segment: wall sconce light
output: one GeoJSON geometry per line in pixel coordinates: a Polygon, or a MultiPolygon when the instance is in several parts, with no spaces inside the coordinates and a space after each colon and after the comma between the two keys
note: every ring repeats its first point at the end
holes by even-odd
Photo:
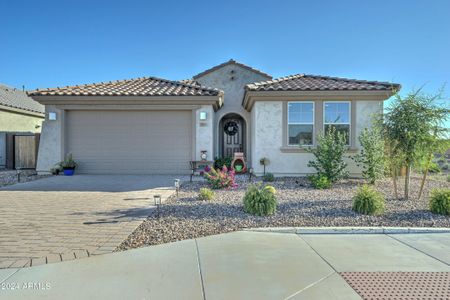
{"type": "Polygon", "coordinates": [[[176,179],[174,180],[174,184],[176,191],[176,195],[178,198],[178,195],[180,187],[180,179],[176,179]]]}
{"type": "Polygon", "coordinates": [[[49,112],[48,115],[48,120],[53,121],[57,120],[57,116],[56,112],[49,112]]]}
{"type": "Polygon", "coordinates": [[[157,208],[157,216],[159,219],[160,215],[160,211],[161,199],[161,195],[157,194],[156,193],[153,197],[154,199],[154,203],[157,208]]]}
{"type": "Polygon", "coordinates": [[[207,119],[207,112],[201,111],[199,115],[199,119],[202,121],[208,120],[207,119]]]}

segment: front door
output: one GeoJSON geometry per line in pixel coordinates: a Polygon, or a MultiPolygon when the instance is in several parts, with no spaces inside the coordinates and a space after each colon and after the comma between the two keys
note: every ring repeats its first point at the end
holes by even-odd
{"type": "Polygon", "coordinates": [[[238,119],[228,119],[223,122],[223,129],[224,135],[223,148],[224,146],[223,153],[224,157],[233,157],[235,152],[243,152],[242,124],[242,121],[238,119]]]}

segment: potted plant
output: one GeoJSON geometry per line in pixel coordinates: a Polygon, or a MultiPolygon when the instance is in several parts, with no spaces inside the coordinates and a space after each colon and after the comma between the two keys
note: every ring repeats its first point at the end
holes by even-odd
{"type": "Polygon", "coordinates": [[[77,163],[74,161],[71,153],[69,153],[64,160],[60,164],[63,170],[64,175],[67,176],[72,176],[74,173],[75,168],[77,167],[77,163]]]}

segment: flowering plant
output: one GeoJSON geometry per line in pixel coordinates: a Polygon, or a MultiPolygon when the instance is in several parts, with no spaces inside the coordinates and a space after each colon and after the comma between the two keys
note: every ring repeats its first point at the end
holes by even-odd
{"type": "Polygon", "coordinates": [[[228,170],[227,166],[223,166],[222,170],[218,169],[217,170],[213,168],[208,168],[208,172],[206,168],[205,167],[206,174],[205,172],[205,177],[211,188],[216,189],[229,188],[233,188],[237,186],[235,182],[235,171],[232,169],[228,170]]]}

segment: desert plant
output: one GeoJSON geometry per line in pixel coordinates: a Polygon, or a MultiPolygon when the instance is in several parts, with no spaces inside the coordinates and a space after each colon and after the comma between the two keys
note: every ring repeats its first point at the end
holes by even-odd
{"type": "Polygon", "coordinates": [[[364,214],[371,215],[375,215],[382,214],[385,209],[385,201],[383,195],[375,190],[372,186],[367,185],[363,185],[358,189],[356,194],[353,198],[352,210],[364,214]]]}
{"type": "Polygon", "coordinates": [[[209,201],[213,199],[215,195],[215,192],[208,188],[200,188],[199,194],[198,197],[199,200],[207,200],[209,201]]]}
{"type": "Polygon", "coordinates": [[[77,167],[77,163],[73,160],[73,157],[71,153],[68,153],[66,157],[59,165],[64,169],[75,169],[77,167]]]}
{"type": "MultiPolygon", "coordinates": [[[[441,93],[431,96],[422,93],[420,89],[409,93],[405,98],[396,93],[394,102],[388,109],[384,117],[383,132],[393,145],[395,153],[401,153],[403,158],[402,165],[406,167],[404,195],[405,200],[409,199],[411,169],[414,163],[421,159],[424,155],[428,156],[428,162],[430,162],[438,144],[435,142],[442,138],[448,130],[445,127],[444,123],[449,117],[449,110],[436,104],[437,100],[441,99],[441,93]]],[[[422,183],[425,182],[428,168],[427,166],[422,183]]],[[[419,194],[419,198],[423,189],[423,183],[419,194]]]]}
{"type": "Polygon", "coordinates": [[[212,168],[209,172],[205,172],[204,176],[211,187],[213,189],[231,188],[236,187],[235,178],[235,174],[234,170],[229,170],[225,165],[221,170],[212,168]]]}
{"type": "Polygon", "coordinates": [[[369,129],[365,128],[359,136],[358,138],[361,145],[360,152],[352,158],[356,161],[357,165],[362,167],[362,176],[372,184],[374,184],[378,178],[379,179],[383,177],[385,160],[384,159],[384,141],[380,129],[375,124],[369,129]]]}
{"type": "Polygon", "coordinates": [[[273,187],[269,186],[262,188],[258,185],[250,185],[247,189],[243,199],[244,205],[244,211],[250,214],[261,216],[266,216],[274,214],[276,210],[277,203],[275,193],[273,187]]]}
{"type": "Polygon", "coordinates": [[[215,157],[214,162],[214,167],[217,169],[222,169],[224,165],[225,166],[229,169],[231,169],[232,157],[215,157]]]}
{"type": "Polygon", "coordinates": [[[269,172],[263,175],[263,181],[268,182],[273,182],[275,178],[273,174],[269,172]]]}
{"type": "Polygon", "coordinates": [[[347,147],[346,137],[343,133],[337,132],[335,128],[331,127],[327,132],[319,134],[317,140],[318,140],[318,144],[316,148],[304,148],[315,156],[315,161],[308,161],[308,166],[316,169],[318,175],[326,176],[332,184],[333,183],[347,176],[349,174],[346,170],[347,165],[343,160],[347,147]]]}
{"type": "Polygon", "coordinates": [[[308,176],[308,179],[313,187],[316,189],[326,189],[331,188],[332,185],[330,181],[325,175],[321,174],[314,174],[316,175],[312,175],[308,176]]]}
{"type": "Polygon", "coordinates": [[[431,212],[438,214],[449,215],[450,215],[450,189],[446,188],[442,189],[436,189],[432,190],[430,200],[430,204],[429,204],[431,212]]]}

